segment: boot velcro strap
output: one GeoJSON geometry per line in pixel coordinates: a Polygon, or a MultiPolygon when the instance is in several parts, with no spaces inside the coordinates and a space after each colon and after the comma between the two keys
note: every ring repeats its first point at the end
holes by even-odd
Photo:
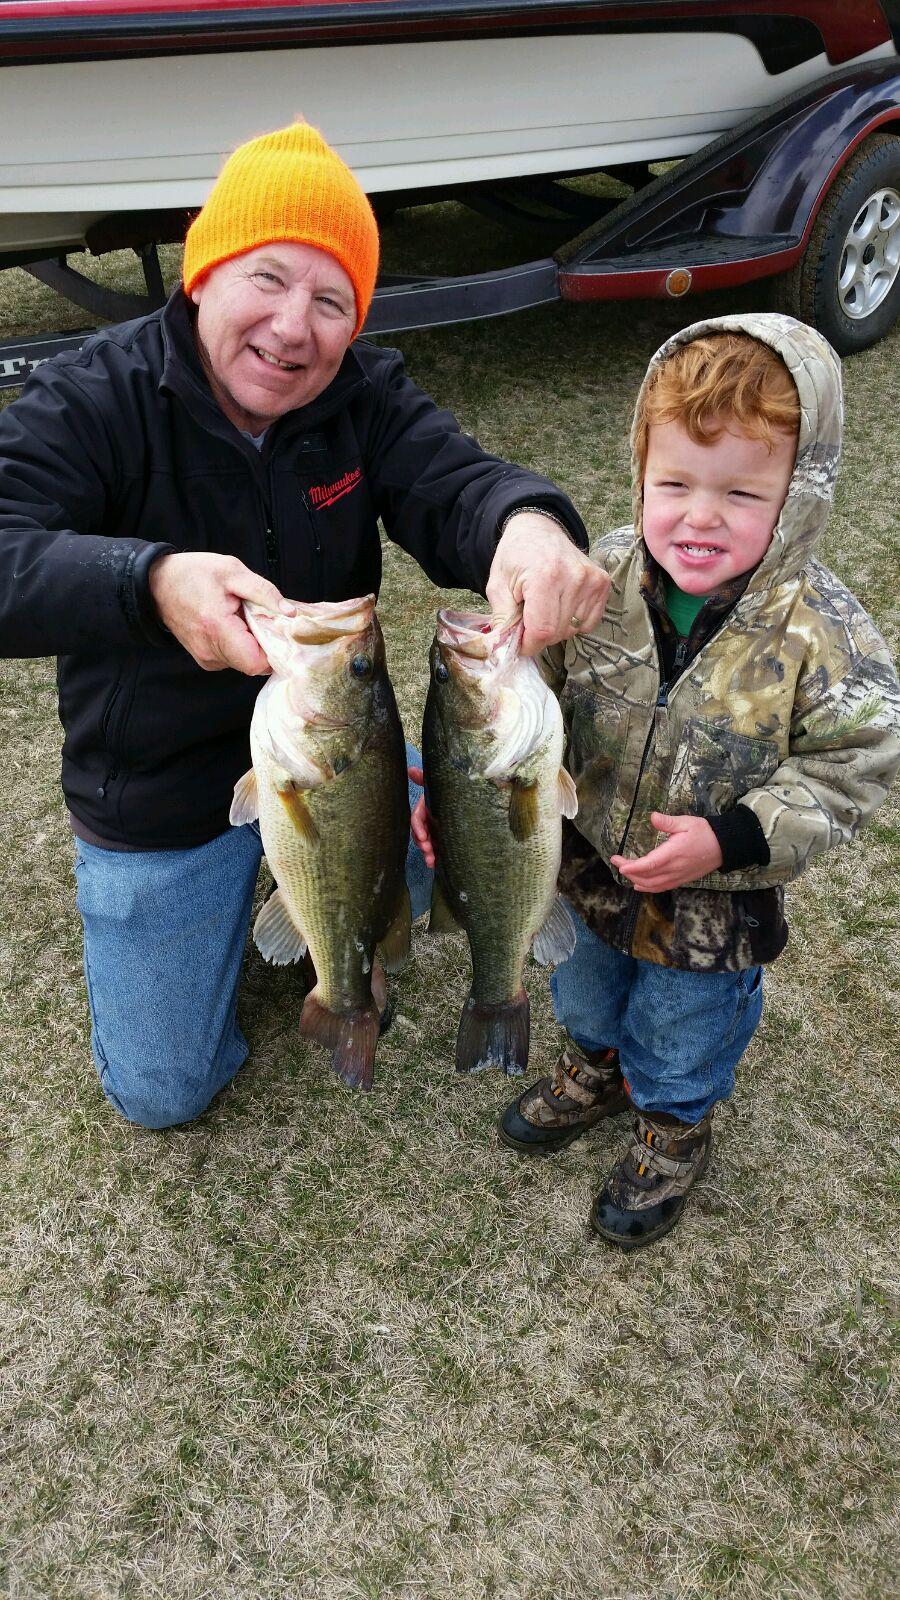
{"type": "Polygon", "coordinates": [[[587,1089],[574,1077],[571,1084],[568,1078],[562,1078],[562,1084],[558,1077],[546,1078],[541,1086],[541,1095],[552,1110],[578,1110],[579,1106],[593,1107],[596,1102],[597,1096],[587,1089]]]}
{"type": "MultiPolygon", "coordinates": [[[[659,1131],[642,1118],[638,1118],[635,1137],[630,1152],[631,1158],[637,1168],[642,1166],[663,1176],[675,1178],[689,1173],[693,1166],[698,1149],[702,1143],[702,1137],[693,1140],[689,1151],[679,1156],[660,1147],[655,1142],[659,1137],[659,1131]]],[[[688,1126],[677,1140],[669,1140],[670,1145],[683,1145],[696,1130],[688,1126]]],[[[703,1124],[697,1124],[697,1129],[702,1128],[703,1124]]]]}
{"type": "Polygon", "coordinates": [[[605,1089],[612,1078],[618,1078],[620,1072],[617,1054],[608,1051],[601,1059],[594,1061],[569,1045],[558,1058],[553,1075],[554,1081],[560,1083],[567,1089],[569,1081],[574,1081],[595,1093],[605,1089]]]}
{"type": "Polygon", "coordinates": [[[593,1108],[603,1087],[601,1079],[590,1083],[583,1081],[581,1077],[558,1069],[543,1090],[543,1097],[551,1107],[563,1107],[568,1109],[575,1105],[593,1108]]]}
{"type": "Polygon", "coordinates": [[[648,1149],[642,1141],[636,1141],[632,1146],[630,1153],[632,1162],[637,1169],[651,1170],[662,1176],[675,1178],[686,1174],[691,1170],[692,1162],[666,1156],[662,1152],[648,1149]]]}

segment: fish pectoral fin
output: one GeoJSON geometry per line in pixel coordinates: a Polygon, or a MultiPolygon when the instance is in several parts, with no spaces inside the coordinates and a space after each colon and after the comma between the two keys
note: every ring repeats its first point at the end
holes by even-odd
{"type": "Polygon", "coordinates": [[[236,783],[228,821],[234,826],[240,826],[257,820],[259,816],[259,801],[257,780],[255,770],[251,767],[236,783]]]}
{"type": "Polygon", "coordinates": [[[566,769],[561,767],[558,772],[557,779],[557,797],[562,816],[572,820],[578,813],[578,803],[575,783],[566,769]]]}
{"type": "Polygon", "coordinates": [[[522,783],[513,778],[511,785],[509,812],[509,825],[514,838],[522,843],[532,837],[538,827],[538,788],[536,783],[522,783]]]}
{"type": "Polygon", "coordinates": [[[372,992],[373,998],[380,1014],[385,1010],[388,996],[388,986],[384,968],[377,954],[372,957],[372,992]]]}
{"type": "Polygon", "coordinates": [[[301,960],[307,952],[307,939],[292,919],[280,889],[276,888],[259,912],[254,927],[254,940],[264,958],[276,965],[287,965],[301,960]]]}
{"type": "Polygon", "coordinates": [[[393,974],[399,972],[405,964],[409,956],[411,939],[411,906],[408,888],[404,880],[401,894],[392,920],[384,936],[378,944],[378,949],[386,970],[393,974]]]}
{"type": "Polygon", "coordinates": [[[317,826],[307,804],[306,795],[307,791],[297,785],[295,780],[286,775],[277,777],[275,784],[277,794],[297,832],[309,843],[316,843],[320,836],[317,826]]]}
{"type": "Polygon", "coordinates": [[[435,875],[432,886],[428,930],[429,934],[455,933],[461,931],[462,925],[455,915],[448,901],[437,875],[435,875]]]}
{"type": "Polygon", "coordinates": [[[545,921],[534,938],[532,952],[535,960],[542,965],[558,965],[571,955],[575,947],[575,926],[570,909],[565,901],[558,894],[545,921]]]}

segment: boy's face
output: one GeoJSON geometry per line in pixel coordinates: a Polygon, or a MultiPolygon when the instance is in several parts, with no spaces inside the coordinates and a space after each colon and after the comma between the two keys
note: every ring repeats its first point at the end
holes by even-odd
{"type": "Polygon", "coordinates": [[[648,551],[684,592],[699,596],[713,593],[735,577],[755,567],[765,554],[785,499],[794,465],[797,441],[795,434],[776,433],[773,450],[739,430],[723,432],[715,442],[696,444],[679,421],[650,426],[643,489],[643,532],[648,551]]]}

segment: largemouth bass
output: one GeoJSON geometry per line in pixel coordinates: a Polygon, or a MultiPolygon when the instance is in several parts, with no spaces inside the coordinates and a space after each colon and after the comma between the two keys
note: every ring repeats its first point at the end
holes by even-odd
{"type": "Polygon", "coordinates": [[[438,611],[423,732],[426,802],[433,821],[437,862],[430,927],[436,932],[458,923],[468,934],[473,970],[472,989],[461,1014],[456,1047],[456,1070],[466,1073],[494,1063],[511,1076],[525,1072],[530,1042],[529,1002],[521,982],[525,958],[533,939],[535,958],[546,963],[563,961],[574,949],[574,925],[556,890],[561,851],[561,817],[577,813],[574,783],[563,767],[564,729],[559,705],[533,661],[518,655],[522,625],[496,631],[483,615],[438,611]]]}
{"type": "Polygon", "coordinates": [[[333,1070],[349,1085],[370,1089],[385,985],[376,950],[388,972],[398,970],[409,952],[410,906],[405,877],[409,813],[404,737],[386,664],[383,638],[371,597],[334,603],[296,604],[296,616],[276,616],[249,602],[243,608],[248,623],[274,670],[256,700],[250,731],[252,769],[237,783],[229,820],[238,825],[259,818],[263,846],[277,888],[261,909],[254,927],[254,940],[265,958],[277,964],[296,962],[309,950],[318,980],[304,1001],[299,1030],[331,1048],[333,1070]]]}

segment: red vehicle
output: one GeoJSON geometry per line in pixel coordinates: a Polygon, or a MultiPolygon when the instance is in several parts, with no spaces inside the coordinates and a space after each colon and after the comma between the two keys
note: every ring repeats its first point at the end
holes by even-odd
{"type": "MultiPolygon", "coordinates": [[[[884,334],[900,308],[900,0],[382,0],[0,0],[0,78],[5,116],[0,185],[0,266],[21,265],[100,316],[121,320],[157,304],[163,291],[154,246],[181,237],[189,217],[201,205],[228,148],[303,111],[352,164],[380,213],[449,196],[496,217],[550,228],[553,253],[501,272],[449,278],[428,275],[380,282],[366,330],[384,332],[495,315],[546,301],[684,295],[776,274],[781,305],[820,327],[843,354],[862,348],[884,334]],[[114,295],[85,279],[68,261],[73,251],[135,247],[145,263],[147,297],[114,295]],[[624,181],[622,200],[600,199],[577,179],[600,171],[624,181]]],[[[0,348],[0,383],[17,383],[46,346],[0,348]]]]}

